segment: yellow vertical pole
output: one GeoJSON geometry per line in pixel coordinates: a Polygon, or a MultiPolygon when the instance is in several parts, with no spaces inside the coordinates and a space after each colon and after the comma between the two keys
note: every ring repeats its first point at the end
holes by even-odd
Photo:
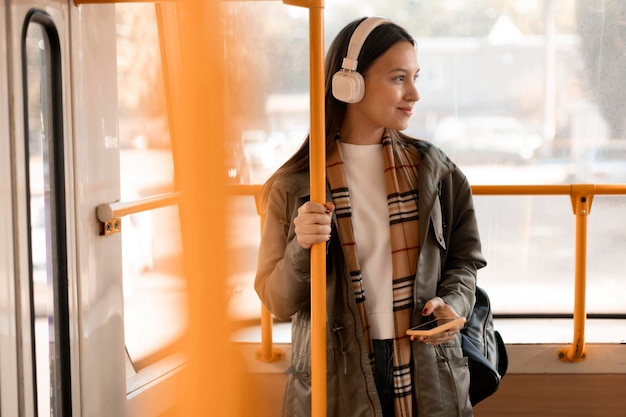
{"type": "Polygon", "coordinates": [[[226,223],[226,192],[223,143],[226,129],[225,122],[229,116],[225,107],[225,92],[238,88],[236,84],[226,87],[231,80],[226,74],[226,62],[224,58],[224,17],[218,1],[176,0],[174,9],[167,7],[169,13],[163,21],[177,23],[172,46],[179,49],[179,74],[171,74],[177,99],[172,110],[170,123],[175,124],[175,136],[172,140],[176,181],[182,192],[181,202],[179,207],[184,254],[184,270],[187,281],[187,296],[188,320],[183,345],[187,361],[178,387],[180,400],[172,415],[181,416],[252,416],[254,404],[244,401],[245,393],[241,388],[243,365],[234,352],[230,343],[232,328],[227,308],[227,291],[225,279],[227,275],[226,223]]]}
{"type": "MultiPolygon", "coordinates": [[[[323,8],[310,8],[310,29],[311,81],[310,85],[311,107],[310,174],[311,200],[323,204],[326,200],[325,147],[324,87],[323,24],[323,8]]],[[[326,396],[327,390],[326,381],[326,246],[324,242],[315,244],[311,249],[312,326],[312,417],[326,416],[327,406],[326,396]]]]}
{"type": "Polygon", "coordinates": [[[572,346],[559,351],[559,358],[564,361],[569,362],[576,362],[586,359],[585,346],[586,299],[587,236],[587,218],[590,212],[594,195],[596,191],[594,184],[573,184],[570,197],[574,214],[576,218],[575,268],[575,294],[573,318],[574,326],[574,334],[572,346]]]}
{"type": "MultiPolygon", "coordinates": [[[[285,4],[295,5],[309,8],[310,67],[310,178],[311,200],[322,204],[326,202],[325,148],[324,83],[324,2],[320,0],[284,0],[285,4]]],[[[326,416],[326,303],[326,243],[317,243],[311,249],[311,296],[312,344],[311,348],[312,360],[312,393],[311,416],[316,417],[326,416]]]]}
{"type": "MultiPolygon", "coordinates": [[[[585,334],[586,312],[586,285],[587,253],[587,227],[589,210],[582,209],[576,215],[575,268],[575,293],[573,317],[574,331],[574,336],[572,345],[568,352],[568,360],[577,360],[584,359],[585,355],[585,334]]],[[[580,204],[590,208],[590,204],[586,204],[583,202],[580,204]]],[[[591,203],[591,196],[587,200],[591,203]]]]}
{"type": "MultiPolygon", "coordinates": [[[[262,305],[261,310],[261,347],[259,351],[257,351],[257,360],[268,363],[282,360],[285,356],[283,351],[274,347],[273,340],[273,318],[271,313],[268,308],[262,305]]],[[[256,190],[254,195],[257,211],[260,217],[261,227],[261,233],[265,222],[265,215],[261,207],[261,196],[262,186],[254,186],[256,190]]]]}

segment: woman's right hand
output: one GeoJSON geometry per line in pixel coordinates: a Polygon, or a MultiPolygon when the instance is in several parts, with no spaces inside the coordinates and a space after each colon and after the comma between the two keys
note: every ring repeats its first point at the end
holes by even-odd
{"type": "Polygon", "coordinates": [[[294,220],[295,230],[298,243],[305,249],[310,249],[314,243],[325,242],[330,239],[332,213],[335,208],[333,202],[328,202],[324,205],[309,201],[299,207],[298,214],[294,220]]]}

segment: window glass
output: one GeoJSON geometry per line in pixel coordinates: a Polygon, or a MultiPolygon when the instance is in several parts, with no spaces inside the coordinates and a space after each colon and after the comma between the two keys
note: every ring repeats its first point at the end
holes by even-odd
{"type": "Polygon", "coordinates": [[[53,288],[51,257],[51,244],[49,240],[50,228],[50,220],[46,214],[50,212],[45,197],[50,192],[49,171],[49,156],[47,147],[43,146],[46,121],[43,117],[46,106],[45,87],[47,69],[45,65],[46,41],[41,26],[37,24],[31,24],[28,28],[25,47],[27,60],[28,109],[29,167],[31,266],[34,320],[35,358],[37,393],[37,415],[42,417],[51,415],[52,400],[51,402],[52,382],[47,364],[51,359],[51,355],[54,351],[53,336],[48,327],[48,316],[54,324],[54,310],[51,304],[53,288]]]}
{"type": "MultiPolygon", "coordinates": [[[[623,317],[626,312],[626,298],[621,296],[626,289],[625,281],[625,275],[622,262],[622,249],[626,244],[626,223],[621,221],[626,205],[626,196],[599,196],[594,198],[589,218],[588,231],[588,274],[587,278],[588,286],[588,297],[587,304],[589,313],[602,315],[619,314],[623,317]]],[[[626,163],[625,159],[622,163],[626,163]]]]}
{"type": "MultiPolygon", "coordinates": [[[[117,4],[117,44],[119,115],[121,201],[130,202],[174,191],[174,168],[165,103],[165,93],[154,4],[147,3],[129,4],[117,4]]],[[[182,334],[186,325],[185,308],[185,284],[181,269],[181,237],[177,205],[134,213],[122,219],[122,249],[125,314],[125,337],[127,350],[136,369],[147,365],[170,351],[182,334]]]]}
{"type": "MultiPolygon", "coordinates": [[[[572,0],[436,1],[427,0],[375,2],[347,1],[326,3],[324,28],[327,46],[343,25],[361,16],[386,15],[405,27],[417,40],[421,73],[416,85],[421,97],[406,133],[433,142],[451,156],[473,184],[521,184],[626,183],[626,40],[622,18],[626,12],[626,2],[577,2],[572,0]]],[[[245,97],[231,96],[228,110],[237,117],[237,131],[229,139],[241,141],[250,169],[249,180],[260,185],[301,142],[308,129],[308,10],[275,2],[240,2],[226,3],[233,20],[232,35],[226,49],[234,63],[231,75],[244,85],[245,97]],[[245,55],[235,52],[246,47],[245,55]]],[[[575,220],[569,196],[475,196],[482,239],[489,266],[480,272],[478,282],[491,293],[496,313],[521,314],[571,314],[573,305],[575,238],[575,220]]],[[[626,209],[623,197],[595,197],[588,219],[588,313],[626,312],[624,301],[601,295],[609,289],[613,295],[626,293],[626,280],[620,278],[620,250],[626,243],[626,231],[611,221],[626,209]]],[[[254,242],[259,239],[246,231],[239,241],[233,241],[249,264],[233,278],[233,285],[242,295],[253,283],[256,263],[254,242]]],[[[243,208],[243,215],[255,216],[254,206],[243,208]]]]}
{"type": "Polygon", "coordinates": [[[29,211],[29,238],[31,303],[35,374],[36,412],[38,417],[47,417],[53,415],[71,415],[70,398],[69,340],[67,264],[65,225],[65,199],[63,165],[62,107],[60,103],[60,54],[57,34],[48,16],[42,13],[34,12],[29,19],[23,45],[25,86],[27,143],[22,145],[27,151],[29,211]]]}

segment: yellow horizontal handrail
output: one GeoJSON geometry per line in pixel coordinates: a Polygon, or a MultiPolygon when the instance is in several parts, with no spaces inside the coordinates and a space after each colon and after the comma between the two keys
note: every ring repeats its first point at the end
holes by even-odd
{"type": "MultiPolygon", "coordinates": [[[[586,313],[586,277],[587,217],[590,213],[592,200],[595,195],[626,195],[626,184],[565,184],[563,185],[472,185],[472,191],[474,195],[569,195],[576,220],[575,253],[575,294],[573,318],[574,324],[574,332],[572,346],[559,350],[559,358],[564,361],[573,362],[585,359],[585,341],[584,337],[586,313]]],[[[261,195],[262,185],[231,185],[228,191],[230,195],[249,195],[254,197],[257,204],[257,211],[261,215],[259,203],[261,195]]],[[[271,338],[272,317],[265,311],[261,318],[262,337],[269,334],[271,338]]],[[[263,348],[263,358],[275,358],[272,346],[272,341],[262,340],[263,348]]]]}
{"type": "Polygon", "coordinates": [[[173,2],[178,0],[74,0],[75,5],[78,6],[88,4],[107,4],[128,3],[152,3],[173,2]]]}
{"type": "Polygon", "coordinates": [[[257,214],[262,217],[264,216],[261,206],[262,191],[263,185],[247,184],[229,184],[227,187],[227,194],[235,196],[253,196],[255,200],[256,210],[257,208],[257,214]]]}
{"type": "Polygon", "coordinates": [[[615,195],[626,194],[626,184],[566,184],[562,185],[473,185],[472,190],[473,194],[478,195],[571,195],[578,192],[583,189],[591,191],[592,194],[599,195],[615,195]]]}
{"type": "Polygon", "coordinates": [[[117,202],[101,204],[97,207],[96,212],[97,217],[100,222],[105,223],[114,218],[119,218],[128,215],[166,206],[178,204],[180,199],[181,193],[179,192],[170,192],[126,202],[117,202]]]}
{"type": "Polygon", "coordinates": [[[574,326],[573,342],[570,347],[559,350],[558,355],[561,360],[569,362],[575,362],[585,359],[586,284],[587,246],[587,217],[590,213],[594,195],[615,195],[626,194],[626,184],[572,184],[568,185],[476,185],[471,188],[475,195],[570,195],[573,213],[576,217],[575,250],[575,283],[573,320],[574,326]]]}

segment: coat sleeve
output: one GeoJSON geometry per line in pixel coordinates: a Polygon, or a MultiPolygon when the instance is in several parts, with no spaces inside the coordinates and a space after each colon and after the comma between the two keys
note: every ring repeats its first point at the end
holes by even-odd
{"type": "Polygon", "coordinates": [[[270,192],[261,238],[255,284],[255,289],[262,302],[274,316],[281,320],[289,319],[295,313],[309,306],[310,302],[310,251],[302,248],[296,239],[293,222],[299,206],[307,200],[289,191],[285,183],[275,183],[270,192]]]}
{"type": "Polygon", "coordinates": [[[481,244],[470,185],[466,177],[457,169],[451,173],[449,179],[442,181],[441,197],[447,247],[443,255],[441,277],[438,294],[459,313],[469,319],[475,300],[475,289],[478,269],[487,265],[481,250],[481,244]]]}

